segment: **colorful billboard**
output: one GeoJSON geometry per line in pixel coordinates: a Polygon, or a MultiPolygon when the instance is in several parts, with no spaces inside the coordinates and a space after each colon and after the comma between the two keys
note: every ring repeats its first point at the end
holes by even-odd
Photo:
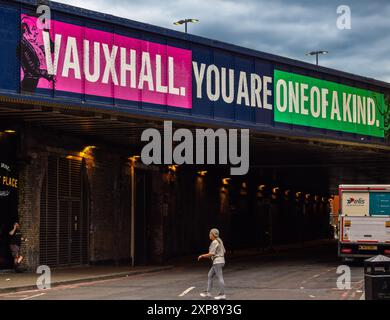
{"type": "Polygon", "coordinates": [[[23,92],[34,92],[37,88],[44,89],[53,89],[61,91],[126,100],[145,102],[183,108],[192,108],[192,102],[191,51],[174,47],[123,36],[117,34],[53,20],[49,31],[37,28],[37,18],[22,13],[21,20],[22,37],[21,42],[21,88],[23,92]]]}
{"type": "Polygon", "coordinates": [[[383,123],[383,117],[384,95],[379,93],[319,79],[282,71],[274,70],[274,88],[275,92],[274,99],[274,115],[275,121],[280,122],[326,129],[344,131],[364,135],[382,137],[384,136],[383,123]]]}
{"type": "Polygon", "coordinates": [[[24,95],[32,99],[60,102],[70,106],[74,103],[94,108],[141,114],[172,120],[179,119],[196,123],[211,123],[223,126],[232,125],[277,134],[330,137],[339,140],[356,140],[360,142],[384,142],[384,117],[386,84],[352,75],[348,76],[335,70],[307,69],[307,64],[217,42],[207,39],[177,33],[113,17],[106,18],[100,14],[96,20],[93,11],[86,15],[82,12],[68,11],[66,6],[52,12],[52,19],[48,30],[38,28],[36,8],[27,6],[22,8],[7,2],[6,10],[0,11],[0,40],[7,49],[0,52],[0,91],[4,94],[24,95]]]}

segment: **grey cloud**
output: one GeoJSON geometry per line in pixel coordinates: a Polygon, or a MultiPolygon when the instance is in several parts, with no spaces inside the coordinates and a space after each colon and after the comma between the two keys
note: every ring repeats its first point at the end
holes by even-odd
{"type": "Polygon", "coordinates": [[[330,54],[320,58],[320,63],[325,66],[390,82],[390,63],[388,58],[390,51],[389,33],[390,27],[390,1],[383,0],[371,1],[358,0],[350,1],[333,0],[323,1],[301,0],[292,1],[284,0],[269,1],[263,0],[245,0],[239,1],[219,0],[84,0],[57,0],[65,3],[111,14],[172,29],[183,30],[171,24],[176,20],[187,17],[198,18],[201,23],[189,25],[189,31],[194,34],[308,62],[313,62],[313,58],[303,55],[307,51],[317,49],[324,49],[329,50],[330,54]],[[342,4],[350,5],[352,16],[352,30],[339,30],[336,26],[337,13],[335,9],[342,4]]]}

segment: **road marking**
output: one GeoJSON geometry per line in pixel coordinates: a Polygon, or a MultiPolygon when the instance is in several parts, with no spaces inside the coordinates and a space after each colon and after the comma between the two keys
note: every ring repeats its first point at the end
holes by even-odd
{"type": "Polygon", "coordinates": [[[21,300],[26,300],[41,296],[47,294],[45,293],[41,293],[39,294],[38,294],[24,298],[20,299],[21,300]]]}
{"type": "Polygon", "coordinates": [[[182,297],[188,293],[196,287],[189,287],[189,288],[182,292],[179,296],[180,297],[182,297]]]}

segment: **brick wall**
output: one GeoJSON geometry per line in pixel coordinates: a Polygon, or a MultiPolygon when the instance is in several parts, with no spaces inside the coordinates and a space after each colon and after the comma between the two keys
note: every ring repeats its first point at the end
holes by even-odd
{"type": "Polygon", "coordinates": [[[166,236],[164,233],[164,220],[168,213],[168,206],[166,202],[166,196],[168,185],[168,179],[167,175],[162,173],[159,171],[152,171],[152,185],[150,198],[151,204],[150,239],[150,263],[162,263],[165,259],[165,254],[164,245],[166,236]]]}
{"type": "MultiPolygon", "coordinates": [[[[86,160],[88,181],[90,214],[89,218],[90,222],[89,234],[90,242],[90,262],[95,263],[105,262],[116,263],[130,260],[130,190],[129,177],[125,169],[125,161],[126,157],[117,150],[100,145],[86,160]]],[[[47,156],[52,155],[65,156],[72,153],[81,151],[87,143],[81,139],[69,137],[64,135],[42,131],[36,128],[25,127],[21,134],[20,141],[19,168],[19,189],[18,212],[23,234],[29,240],[22,245],[22,253],[25,257],[24,266],[31,270],[35,269],[39,264],[40,207],[40,199],[42,182],[47,170],[47,156]]]]}
{"type": "Polygon", "coordinates": [[[110,153],[105,150],[97,149],[95,153],[94,165],[87,164],[87,172],[90,184],[90,199],[91,203],[90,222],[90,255],[92,263],[113,262],[117,263],[130,260],[130,219],[131,215],[130,208],[130,179],[125,170],[125,164],[120,155],[110,153]]]}
{"type": "MultiPolygon", "coordinates": [[[[221,209],[224,205],[214,200],[220,198],[220,178],[207,176],[199,178],[194,170],[181,168],[175,173],[167,171],[166,166],[154,167],[142,167],[150,173],[150,184],[147,197],[149,214],[147,230],[148,263],[161,263],[170,258],[200,251],[208,246],[208,230],[212,227],[224,228],[224,221],[228,213],[221,209]]],[[[113,264],[130,263],[131,255],[131,206],[130,173],[126,155],[100,144],[96,149],[89,150],[86,159],[86,169],[88,180],[89,206],[89,257],[92,264],[108,263],[113,264]]],[[[40,205],[41,185],[47,169],[47,156],[52,155],[64,155],[82,150],[86,144],[83,140],[39,130],[35,128],[26,128],[22,134],[19,173],[19,216],[23,232],[28,239],[22,248],[22,253],[26,257],[25,266],[33,270],[39,263],[40,205]]],[[[143,230],[135,230],[139,233],[143,230]]]]}
{"type": "Polygon", "coordinates": [[[221,210],[221,204],[217,201],[221,196],[220,181],[219,177],[211,176],[199,177],[195,169],[180,167],[175,173],[167,171],[166,168],[160,167],[160,171],[153,173],[152,185],[152,191],[150,196],[150,200],[152,204],[151,211],[151,219],[150,223],[152,232],[151,243],[151,262],[161,262],[173,258],[185,255],[198,253],[207,250],[209,242],[208,235],[210,228],[215,227],[219,228],[225,237],[226,218],[228,219],[229,210],[221,210]]]}

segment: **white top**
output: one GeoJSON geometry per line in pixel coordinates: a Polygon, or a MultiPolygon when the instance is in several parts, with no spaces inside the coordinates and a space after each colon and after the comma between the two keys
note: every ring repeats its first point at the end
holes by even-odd
{"type": "Polygon", "coordinates": [[[225,257],[224,259],[225,249],[223,245],[223,244],[216,239],[212,241],[209,248],[209,253],[215,254],[211,258],[213,262],[213,264],[225,263],[225,257]]]}

